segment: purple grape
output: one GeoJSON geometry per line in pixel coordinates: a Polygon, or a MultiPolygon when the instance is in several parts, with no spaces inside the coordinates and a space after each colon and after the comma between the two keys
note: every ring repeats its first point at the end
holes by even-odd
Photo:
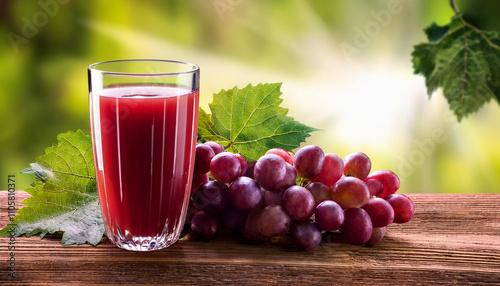
{"type": "Polygon", "coordinates": [[[224,227],[230,230],[237,231],[243,231],[247,214],[248,213],[237,210],[233,208],[227,208],[221,215],[221,222],[224,227]]]}
{"type": "Polygon", "coordinates": [[[240,154],[236,153],[232,155],[234,156],[240,161],[241,167],[241,171],[240,176],[244,176],[242,175],[245,174],[247,169],[247,163],[246,159],[240,154]]]}
{"type": "Polygon", "coordinates": [[[200,173],[206,173],[211,170],[210,169],[210,164],[212,159],[215,155],[214,151],[213,150],[210,146],[203,144],[199,144],[196,146],[195,153],[195,159],[194,168],[195,172],[200,173]]]}
{"type": "Polygon", "coordinates": [[[315,207],[315,203],[313,195],[306,188],[299,186],[295,185],[287,189],[283,194],[282,200],[282,204],[285,209],[294,219],[299,220],[306,220],[310,218],[314,212],[315,207]]]}
{"type": "Polygon", "coordinates": [[[360,208],[350,208],[345,210],[345,217],[343,226],[341,228],[341,232],[344,239],[347,243],[355,245],[362,245],[366,243],[371,237],[373,228],[372,223],[370,217],[366,211],[360,208]]]}
{"type": "Polygon", "coordinates": [[[221,213],[227,207],[228,187],[224,184],[217,181],[210,181],[200,186],[200,187],[193,198],[193,201],[198,208],[208,213],[221,213]]]}
{"type": "Polygon", "coordinates": [[[246,177],[239,177],[230,185],[229,190],[229,197],[232,203],[233,207],[241,211],[248,212],[252,210],[262,199],[262,192],[258,183],[254,180],[250,178],[246,177]]]}
{"type": "Polygon", "coordinates": [[[209,178],[206,172],[201,174],[194,172],[192,181],[191,192],[191,197],[194,197],[199,187],[209,181],[209,178]]]}
{"type": "Polygon", "coordinates": [[[377,180],[375,179],[366,179],[365,182],[369,188],[370,196],[377,196],[381,194],[383,192],[384,188],[383,184],[377,180]]]}
{"type": "Polygon", "coordinates": [[[314,198],[315,202],[315,206],[319,205],[322,202],[326,200],[332,200],[333,191],[332,190],[329,186],[324,183],[320,182],[312,182],[305,187],[310,191],[314,198]]]}
{"type": "Polygon", "coordinates": [[[386,227],[382,227],[378,228],[373,228],[372,234],[370,238],[366,243],[368,245],[372,245],[376,243],[382,239],[385,235],[386,231],[386,227]]]}
{"type": "Polygon", "coordinates": [[[302,221],[295,222],[290,231],[291,238],[297,246],[305,250],[310,251],[315,249],[320,243],[322,238],[322,234],[316,223],[310,220],[302,221]]]}
{"type": "Polygon", "coordinates": [[[392,207],[394,211],[394,218],[393,223],[406,223],[412,219],[415,211],[414,205],[410,198],[403,194],[392,194],[385,198],[389,203],[392,207]]]}
{"type": "Polygon", "coordinates": [[[218,181],[225,183],[229,183],[233,181],[239,177],[241,173],[241,164],[239,160],[232,154],[234,153],[227,152],[223,152],[214,156],[210,164],[210,170],[214,178],[218,181]]]}
{"type": "Polygon", "coordinates": [[[190,199],[188,210],[186,216],[186,221],[190,222],[195,214],[201,211],[194,203],[192,199],[190,199]]]}
{"type": "Polygon", "coordinates": [[[291,165],[287,163],[286,164],[286,172],[285,176],[283,180],[282,191],[283,191],[292,186],[296,184],[297,174],[295,168],[291,165]]]}
{"type": "Polygon", "coordinates": [[[333,189],[333,193],[332,197],[334,201],[341,205],[344,209],[351,208],[357,208],[361,207],[367,203],[370,198],[369,190],[367,186],[363,181],[356,177],[343,177],[334,185],[333,189]]]}
{"type": "Polygon", "coordinates": [[[359,152],[355,152],[357,153],[352,153],[348,155],[344,158],[344,172],[345,176],[353,176],[363,180],[367,177],[370,172],[371,168],[371,161],[366,154],[359,152]]]}
{"type": "Polygon", "coordinates": [[[296,153],[293,158],[294,166],[296,170],[298,175],[303,178],[312,179],[316,177],[320,174],[322,170],[324,165],[325,157],[324,153],[320,147],[313,145],[309,145],[299,149],[296,153]]]}
{"type": "Polygon", "coordinates": [[[261,157],[257,162],[254,167],[254,176],[256,181],[265,189],[269,191],[281,191],[285,185],[284,181],[287,173],[286,162],[280,156],[273,154],[268,154],[261,157]]]}
{"type": "Polygon", "coordinates": [[[270,205],[263,209],[257,221],[257,228],[261,234],[267,237],[274,237],[282,235],[286,233],[290,229],[291,223],[291,218],[281,206],[277,205],[270,205]]]}
{"type": "Polygon", "coordinates": [[[383,199],[374,197],[369,200],[367,204],[365,204],[362,208],[370,215],[372,222],[373,227],[376,228],[384,227],[390,224],[394,219],[394,211],[390,203],[383,199]]]}
{"type": "Polygon", "coordinates": [[[208,141],[203,144],[210,146],[213,150],[215,155],[216,155],[225,151],[223,146],[220,144],[216,142],[212,141],[208,141]]]}
{"type": "Polygon", "coordinates": [[[255,179],[254,174],[254,169],[256,162],[257,161],[250,161],[252,162],[247,162],[247,168],[243,176],[249,177],[253,179],[255,179]]]}
{"type": "Polygon", "coordinates": [[[217,232],[218,225],[217,222],[217,218],[213,215],[207,213],[203,211],[200,211],[194,215],[191,221],[191,227],[194,232],[204,237],[209,239],[214,237],[217,232]]]}
{"type": "Polygon", "coordinates": [[[282,203],[282,198],[283,192],[273,192],[267,191],[264,196],[264,202],[266,206],[275,205],[281,205],[282,203]]]}
{"type": "Polygon", "coordinates": [[[313,182],[322,182],[331,187],[342,177],[344,170],[344,164],[342,159],[338,156],[334,154],[328,153],[330,154],[325,154],[325,160],[323,168],[321,172],[318,176],[311,180],[313,182]]]}
{"type": "Polygon", "coordinates": [[[267,237],[266,237],[260,233],[257,227],[257,221],[261,213],[265,206],[264,206],[263,202],[261,202],[248,214],[246,219],[245,222],[244,230],[243,234],[245,239],[248,243],[257,243],[255,244],[263,243],[267,241],[267,237]]]}
{"type": "Polygon", "coordinates": [[[330,231],[334,231],[339,229],[343,225],[344,221],[344,211],[340,205],[333,201],[329,200],[325,200],[316,207],[315,214],[315,219],[318,225],[321,230],[330,231]]]}

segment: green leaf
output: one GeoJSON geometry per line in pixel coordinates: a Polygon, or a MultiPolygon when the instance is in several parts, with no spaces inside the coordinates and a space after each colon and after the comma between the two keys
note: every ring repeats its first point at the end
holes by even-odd
{"type": "Polygon", "coordinates": [[[464,20],[461,14],[456,14],[448,25],[440,26],[433,24],[424,30],[430,42],[416,45],[412,54],[413,67],[415,74],[422,74],[425,78],[429,96],[441,87],[451,109],[457,117],[459,121],[463,118],[476,111],[493,98],[500,102],[500,48],[499,43],[500,39],[497,33],[481,31],[464,20]]]}
{"type": "Polygon", "coordinates": [[[273,83],[271,84],[260,84],[256,86],[248,85],[242,89],[235,88],[228,90],[223,90],[213,96],[213,102],[209,105],[212,115],[208,114],[200,107],[198,126],[198,135],[205,141],[215,141],[227,147],[227,151],[241,153],[247,160],[255,161],[267,151],[272,148],[280,148],[290,151],[296,148],[316,129],[297,122],[292,117],[286,116],[289,110],[279,106],[282,101],[280,88],[282,83],[273,83]]]}
{"type": "Polygon", "coordinates": [[[0,235],[7,236],[12,232],[14,236],[26,235],[27,237],[39,234],[42,239],[47,233],[64,232],[62,239],[62,245],[89,243],[96,246],[100,241],[105,231],[98,199],[92,151],[91,139],[80,130],[76,132],[70,132],[58,135],[58,144],[45,150],[46,154],[37,158],[37,163],[32,164],[31,168],[24,169],[22,173],[34,173],[38,181],[32,187],[25,190],[32,196],[22,201],[26,206],[20,209],[10,224],[0,231],[0,235]]]}

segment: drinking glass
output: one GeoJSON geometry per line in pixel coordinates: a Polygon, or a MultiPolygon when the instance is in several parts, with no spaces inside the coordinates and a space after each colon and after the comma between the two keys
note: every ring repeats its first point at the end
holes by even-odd
{"type": "Polygon", "coordinates": [[[189,63],[165,60],[118,60],[93,64],[88,67],[90,120],[98,194],[107,236],[112,243],[127,250],[147,251],[165,248],[177,241],[184,225],[189,200],[194,161],[199,99],[199,67],[189,63]]]}

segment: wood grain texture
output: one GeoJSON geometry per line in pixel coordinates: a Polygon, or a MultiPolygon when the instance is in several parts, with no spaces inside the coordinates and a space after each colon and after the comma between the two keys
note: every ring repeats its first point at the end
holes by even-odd
{"type": "MultiPolygon", "coordinates": [[[[154,252],[137,253],[119,249],[105,240],[96,247],[88,245],[72,246],[61,246],[58,235],[49,236],[41,241],[39,237],[16,237],[16,278],[8,277],[8,238],[0,238],[0,284],[68,284],[72,283],[97,284],[203,284],[264,284],[268,285],[297,284],[323,284],[330,285],[351,284],[374,285],[378,284],[403,285],[500,285],[500,194],[410,194],[416,206],[415,218],[409,223],[400,225],[395,224],[389,225],[386,237],[376,245],[371,247],[352,246],[342,243],[338,234],[324,234],[324,242],[314,252],[303,252],[286,243],[275,245],[247,245],[238,237],[223,235],[210,242],[194,241],[186,237],[167,249],[154,252]]],[[[0,227],[6,226],[7,200],[5,192],[0,192],[0,227]]],[[[25,193],[19,192],[18,199],[27,197],[25,193]]]]}

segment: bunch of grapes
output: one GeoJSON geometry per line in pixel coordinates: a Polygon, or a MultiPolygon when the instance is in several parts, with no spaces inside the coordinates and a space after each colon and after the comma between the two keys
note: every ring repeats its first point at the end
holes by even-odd
{"type": "Polygon", "coordinates": [[[413,202],[404,194],[395,194],[400,186],[399,178],[393,172],[385,170],[371,172],[371,162],[368,156],[363,153],[351,153],[343,159],[334,154],[325,154],[320,147],[312,145],[302,147],[294,155],[282,149],[277,148],[271,149],[255,162],[247,162],[243,156],[225,151],[222,145],[215,142],[207,142],[196,146],[195,171],[193,176],[192,195],[188,219],[194,232],[208,239],[212,238],[222,229],[241,232],[249,243],[263,243],[288,234],[297,246],[306,250],[313,250],[320,244],[323,232],[340,232],[345,242],[356,245],[373,244],[382,239],[386,232],[386,227],[391,223],[406,223],[412,219],[414,212],[413,202]]]}

